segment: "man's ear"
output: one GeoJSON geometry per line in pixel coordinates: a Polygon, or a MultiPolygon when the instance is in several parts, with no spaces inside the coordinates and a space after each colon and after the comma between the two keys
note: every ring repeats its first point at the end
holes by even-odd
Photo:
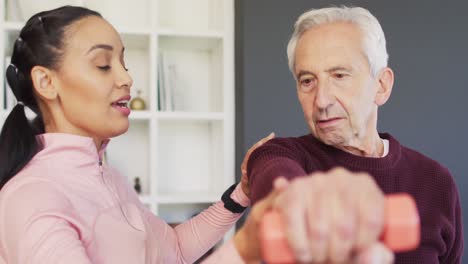
{"type": "Polygon", "coordinates": [[[53,73],[51,70],[42,66],[34,66],[31,71],[31,77],[34,89],[39,96],[47,100],[53,100],[57,98],[58,94],[57,87],[54,86],[52,81],[53,73]]]}
{"type": "Polygon", "coordinates": [[[378,85],[378,89],[375,97],[375,101],[376,105],[380,106],[386,103],[389,98],[391,94],[394,82],[394,74],[390,67],[384,67],[386,68],[382,69],[377,77],[378,85]]]}

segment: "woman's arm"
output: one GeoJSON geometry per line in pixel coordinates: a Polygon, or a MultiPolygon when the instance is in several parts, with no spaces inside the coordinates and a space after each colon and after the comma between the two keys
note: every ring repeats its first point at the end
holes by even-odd
{"type": "Polygon", "coordinates": [[[272,208],[274,200],[283,189],[287,187],[288,183],[284,178],[280,178],[274,181],[274,190],[266,197],[254,205],[245,223],[239,231],[235,235],[232,240],[225,244],[219,249],[207,258],[202,264],[208,264],[225,263],[230,264],[253,263],[258,263],[261,261],[260,242],[258,238],[259,226],[263,216],[266,212],[272,208]]]}
{"type": "MultiPolygon", "coordinates": [[[[147,218],[153,233],[156,237],[157,241],[159,241],[157,249],[159,253],[158,260],[164,263],[193,263],[223,238],[226,232],[233,227],[233,226],[242,215],[242,213],[232,213],[224,207],[223,202],[217,202],[196,216],[174,228],[172,228],[149,212],[147,218]]],[[[248,206],[249,200],[243,192],[240,183],[231,195],[232,199],[244,206],[248,206]]]]}

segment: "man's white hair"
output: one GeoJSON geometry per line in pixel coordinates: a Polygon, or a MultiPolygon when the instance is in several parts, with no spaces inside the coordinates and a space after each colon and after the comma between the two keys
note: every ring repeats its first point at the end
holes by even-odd
{"type": "Polygon", "coordinates": [[[300,37],[308,30],[316,26],[329,23],[344,22],[355,24],[363,31],[363,51],[368,60],[371,72],[375,78],[379,71],[387,66],[388,60],[388,56],[385,37],[381,26],[377,19],[366,9],[359,7],[349,7],[343,6],[341,7],[331,7],[319,9],[313,9],[306,12],[299,17],[295,24],[293,33],[287,47],[288,64],[290,69],[295,77],[295,55],[297,43],[300,37]]]}

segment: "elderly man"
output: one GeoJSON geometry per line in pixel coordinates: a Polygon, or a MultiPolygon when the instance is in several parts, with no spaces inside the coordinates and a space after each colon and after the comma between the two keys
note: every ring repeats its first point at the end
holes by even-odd
{"type": "MultiPolygon", "coordinates": [[[[278,177],[283,176],[291,180],[290,186],[279,197],[276,206],[279,210],[284,211],[289,233],[289,243],[299,260],[305,262],[348,262],[366,248],[376,245],[383,226],[384,193],[407,192],[415,198],[421,218],[421,244],[415,251],[393,255],[395,263],[460,263],[463,247],[461,212],[458,191],[448,170],[435,161],[402,145],[391,134],[377,132],[378,108],[389,99],[394,81],[393,71],[387,65],[388,58],[384,33],[377,19],[364,8],[333,7],[309,11],[301,15],[297,21],[287,49],[290,69],[296,81],[298,98],[311,134],[296,138],[275,138],[259,148],[251,155],[247,168],[250,179],[252,198],[254,202],[265,196],[272,188],[272,182],[278,177]]],[[[389,262],[389,255],[382,255],[375,263],[389,262]]]]}

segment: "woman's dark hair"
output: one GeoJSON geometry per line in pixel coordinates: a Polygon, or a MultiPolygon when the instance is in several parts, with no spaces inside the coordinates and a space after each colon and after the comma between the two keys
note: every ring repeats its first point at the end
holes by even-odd
{"type": "Polygon", "coordinates": [[[31,71],[33,67],[38,65],[52,69],[58,69],[64,52],[66,27],[77,21],[88,16],[102,16],[98,13],[83,7],[65,6],[59,8],[35,14],[27,21],[14,45],[11,63],[7,68],[6,73],[7,81],[19,103],[14,107],[5,121],[0,136],[0,189],[30,161],[42,147],[41,142],[36,139],[36,135],[44,133],[44,125],[38,103],[34,93],[33,84],[31,78],[31,71]],[[34,120],[29,121],[25,114],[25,106],[37,114],[34,120]]]}

